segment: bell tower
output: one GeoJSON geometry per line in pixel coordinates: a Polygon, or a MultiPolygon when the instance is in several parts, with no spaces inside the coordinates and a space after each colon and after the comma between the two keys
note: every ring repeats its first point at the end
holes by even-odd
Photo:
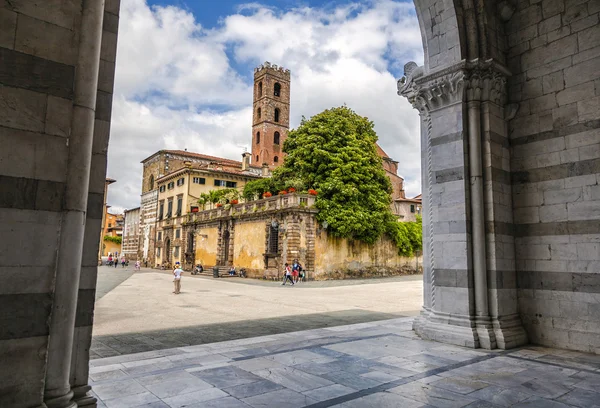
{"type": "Polygon", "coordinates": [[[252,129],[252,155],[251,160],[254,165],[259,166],[265,163],[272,169],[280,165],[283,161],[283,144],[287,137],[289,129],[290,97],[290,70],[266,62],[254,70],[253,124],[252,129]]]}

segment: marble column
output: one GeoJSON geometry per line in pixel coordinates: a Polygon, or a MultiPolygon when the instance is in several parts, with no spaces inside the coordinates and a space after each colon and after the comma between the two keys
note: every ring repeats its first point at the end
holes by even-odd
{"type": "Polygon", "coordinates": [[[502,280],[514,277],[514,266],[511,273],[506,257],[512,256],[514,265],[514,250],[510,251],[511,240],[502,234],[510,229],[507,225],[501,232],[488,220],[500,217],[500,207],[504,214],[510,214],[510,204],[505,205],[506,197],[494,193],[493,189],[505,174],[494,170],[496,146],[490,143],[490,127],[504,126],[504,118],[490,115],[503,100],[498,94],[504,95],[504,83],[501,79],[509,73],[493,61],[475,61],[464,61],[440,71],[425,73],[423,68],[411,62],[405,66],[405,77],[398,82],[399,94],[406,97],[419,112],[422,119],[422,159],[424,209],[424,306],[421,316],[415,320],[414,329],[423,338],[472,347],[497,348],[513,347],[523,342],[502,340],[513,337],[512,328],[505,333],[502,322],[506,322],[507,327],[515,324],[515,319],[504,315],[504,311],[511,313],[516,310],[517,300],[497,291],[500,273],[502,280]],[[500,252],[496,250],[499,242],[509,250],[500,252]]]}
{"type": "Polygon", "coordinates": [[[69,408],[78,406],[72,400],[73,394],[71,390],[70,377],[75,322],[84,237],[92,150],[93,135],[104,5],[104,0],[85,0],[83,4],[78,58],[76,70],[73,107],[72,131],[69,141],[69,153],[67,169],[67,180],[59,241],[58,254],[50,326],[44,400],[48,408],[69,408]]]}

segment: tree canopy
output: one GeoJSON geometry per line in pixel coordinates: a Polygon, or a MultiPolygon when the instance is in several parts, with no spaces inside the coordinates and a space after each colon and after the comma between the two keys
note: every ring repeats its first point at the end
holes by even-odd
{"type": "Polygon", "coordinates": [[[248,200],[258,198],[265,192],[275,193],[293,186],[298,191],[306,191],[307,187],[318,191],[316,206],[319,211],[316,217],[320,223],[327,222],[329,233],[335,236],[360,240],[372,244],[386,232],[397,245],[400,255],[409,256],[421,248],[421,223],[399,223],[390,208],[392,187],[383,167],[382,160],[377,152],[376,143],[378,139],[373,124],[368,118],[360,116],[348,107],[343,106],[326,110],[307,120],[303,118],[298,128],[290,131],[283,147],[286,156],[283,164],[273,172],[273,177],[246,183],[243,196],[248,200]]]}
{"type": "Polygon", "coordinates": [[[275,184],[284,184],[287,179],[301,179],[305,185],[317,190],[319,194],[316,205],[319,210],[318,219],[321,222],[327,221],[329,233],[337,236],[357,239],[371,243],[376,241],[385,230],[385,224],[391,215],[390,207],[391,199],[391,184],[382,166],[382,160],[377,153],[376,146],[377,136],[373,128],[373,122],[344,106],[327,110],[314,116],[308,120],[303,119],[299,127],[291,131],[284,145],[284,152],[287,153],[283,166],[276,170],[273,177],[275,184]]]}

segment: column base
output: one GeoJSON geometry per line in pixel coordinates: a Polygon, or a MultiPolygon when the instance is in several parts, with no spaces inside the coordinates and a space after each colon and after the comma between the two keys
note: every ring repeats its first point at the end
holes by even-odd
{"type": "Polygon", "coordinates": [[[480,347],[489,350],[497,348],[497,344],[496,337],[494,332],[492,323],[489,317],[480,317],[475,317],[476,332],[480,343],[480,347]]]}
{"type": "Polygon", "coordinates": [[[421,334],[422,330],[426,323],[429,315],[430,314],[430,310],[424,306],[423,306],[420,312],[420,315],[416,317],[413,321],[413,330],[417,335],[421,336],[421,334]]]}
{"type": "Polygon", "coordinates": [[[480,348],[479,338],[476,330],[474,318],[468,316],[452,315],[433,311],[427,316],[419,316],[419,322],[414,324],[415,331],[421,338],[434,341],[472,348],[480,348]]]}
{"type": "Polygon", "coordinates": [[[97,399],[87,393],[91,390],[91,386],[87,385],[78,386],[71,389],[74,393],[73,400],[77,403],[77,407],[81,407],[96,408],[97,406],[97,399]]]}
{"type": "Polygon", "coordinates": [[[44,402],[47,408],[77,408],[77,404],[73,400],[73,392],[69,391],[68,393],[58,396],[54,397],[51,392],[49,393],[47,392],[44,397],[44,402]]]}
{"type": "Polygon", "coordinates": [[[523,327],[519,315],[515,314],[496,318],[492,318],[492,323],[495,336],[496,337],[497,347],[501,349],[509,349],[528,344],[528,337],[523,327]]]}

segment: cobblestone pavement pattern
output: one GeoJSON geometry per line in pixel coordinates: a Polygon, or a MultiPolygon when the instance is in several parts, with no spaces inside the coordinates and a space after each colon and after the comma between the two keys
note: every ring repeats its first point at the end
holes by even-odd
{"type": "Polygon", "coordinates": [[[293,287],[282,287],[280,282],[233,278],[215,279],[184,274],[182,285],[182,294],[173,295],[172,275],[168,272],[146,269],[134,274],[131,267],[123,269],[99,267],[98,292],[108,292],[97,300],[94,319],[94,336],[92,341],[91,358],[97,358],[267,335],[380,320],[417,314],[422,304],[422,275],[415,275],[381,279],[315,282],[300,283],[293,287]]]}
{"type": "Polygon", "coordinates": [[[600,402],[600,356],[533,346],[507,351],[492,351],[476,350],[420,340],[411,329],[413,318],[398,318],[389,320],[267,336],[98,359],[91,362],[90,383],[101,407],[272,408],[309,407],[313,408],[482,407],[533,407],[548,408],[571,407],[598,407],[600,402]]]}

